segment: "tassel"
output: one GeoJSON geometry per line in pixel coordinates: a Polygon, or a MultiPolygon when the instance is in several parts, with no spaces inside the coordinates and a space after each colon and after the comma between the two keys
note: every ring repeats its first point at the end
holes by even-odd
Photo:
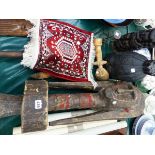
{"type": "Polygon", "coordinates": [[[88,71],[88,82],[89,80],[92,84],[94,88],[95,89],[98,85],[96,81],[94,79],[92,72],[93,67],[93,63],[95,59],[95,48],[93,43],[93,39],[94,35],[92,33],[91,38],[91,43],[89,56],[88,71]]]}
{"type": "Polygon", "coordinates": [[[24,46],[23,60],[21,62],[22,65],[30,68],[33,69],[36,63],[37,63],[39,52],[39,32],[40,20],[30,20],[30,21],[34,26],[30,29],[28,31],[28,37],[30,37],[30,40],[28,44],[24,46]]]}

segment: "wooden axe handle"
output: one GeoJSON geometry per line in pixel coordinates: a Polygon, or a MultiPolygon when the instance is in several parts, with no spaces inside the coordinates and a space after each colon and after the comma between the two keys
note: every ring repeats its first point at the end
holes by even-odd
{"type": "MultiPolygon", "coordinates": [[[[89,82],[49,82],[48,85],[49,83],[49,88],[52,89],[77,89],[90,90],[94,90],[94,89],[93,85],[89,82]]],[[[95,88],[95,91],[98,91],[109,86],[111,86],[115,83],[114,82],[104,81],[97,81],[98,86],[95,88]]]]}

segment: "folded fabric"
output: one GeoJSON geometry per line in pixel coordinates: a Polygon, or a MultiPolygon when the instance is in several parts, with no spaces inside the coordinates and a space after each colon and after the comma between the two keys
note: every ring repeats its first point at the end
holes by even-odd
{"type": "Polygon", "coordinates": [[[96,84],[94,80],[93,81],[92,69],[95,56],[95,53],[93,45],[93,33],[86,31],[66,23],[55,20],[43,19],[36,22],[32,21],[34,26],[29,32],[29,36],[32,38],[28,45],[25,46],[25,51],[23,55],[23,59],[21,63],[23,65],[36,70],[48,73],[52,76],[65,79],[67,80],[80,82],[87,81],[93,82],[94,87],[96,84]]]}

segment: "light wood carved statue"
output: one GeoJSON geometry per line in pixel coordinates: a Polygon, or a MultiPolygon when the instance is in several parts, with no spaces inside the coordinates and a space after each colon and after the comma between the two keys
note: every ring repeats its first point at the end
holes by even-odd
{"type": "Polygon", "coordinates": [[[105,68],[103,68],[103,65],[107,63],[107,61],[104,61],[102,58],[102,52],[101,48],[102,44],[102,38],[96,38],[95,40],[94,38],[94,43],[96,54],[96,62],[94,62],[94,65],[97,65],[98,67],[96,71],[96,76],[97,80],[108,80],[109,78],[109,74],[105,68]]]}

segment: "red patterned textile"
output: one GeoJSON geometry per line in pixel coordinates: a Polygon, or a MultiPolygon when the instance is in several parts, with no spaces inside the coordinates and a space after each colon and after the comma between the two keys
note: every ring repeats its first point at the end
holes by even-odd
{"type": "Polygon", "coordinates": [[[92,46],[93,33],[86,31],[66,23],[58,21],[59,20],[48,20],[44,19],[40,20],[40,26],[39,30],[40,42],[39,40],[40,45],[38,58],[37,62],[34,67],[36,70],[49,73],[52,76],[78,82],[83,81],[91,81],[92,77],[92,64],[94,59],[94,55],[95,53],[92,46]]]}

